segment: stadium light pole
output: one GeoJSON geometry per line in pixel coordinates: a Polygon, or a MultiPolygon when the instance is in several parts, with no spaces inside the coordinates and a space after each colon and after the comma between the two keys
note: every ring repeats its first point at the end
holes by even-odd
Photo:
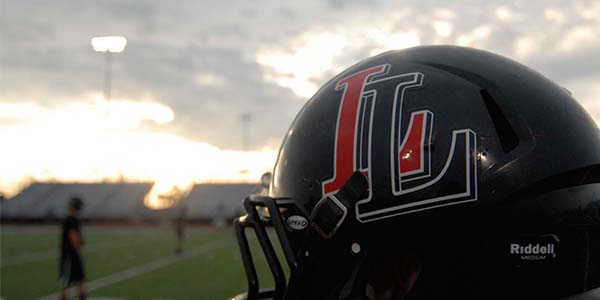
{"type": "Polygon", "coordinates": [[[250,131],[251,123],[253,119],[253,115],[250,113],[244,113],[241,115],[242,127],[243,125],[242,132],[243,136],[242,137],[242,141],[243,151],[248,151],[250,147],[251,142],[250,137],[250,131]]]}
{"type": "Polygon", "coordinates": [[[111,97],[112,64],[112,53],[121,53],[125,48],[127,41],[125,37],[121,36],[106,36],[102,37],[95,37],[91,39],[91,43],[93,48],[96,52],[103,52],[105,56],[104,61],[104,89],[105,99],[108,101],[111,97]]]}
{"type": "MultiPolygon", "coordinates": [[[[253,119],[253,115],[251,113],[247,112],[246,113],[242,113],[240,116],[240,120],[242,125],[242,151],[245,152],[249,151],[250,146],[251,142],[250,137],[250,131],[251,123],[253,119]]],[[[240,169],[239,174],[240,174],[247,179],[249,173],[249,169],[247,168],[244,168],[240,169]]]]}

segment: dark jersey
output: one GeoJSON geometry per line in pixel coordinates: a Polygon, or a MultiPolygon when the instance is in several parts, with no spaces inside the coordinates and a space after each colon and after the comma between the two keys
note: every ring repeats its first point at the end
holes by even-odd
{"type": "Polygon", "coordinates": [[[77,254],[77,252],[73,247],[69,239],[69,234],[70,230],[74,230],[78,233],[80,241],[82,240],[81,236],[80,227],[80,223],[78,219],[72,216],[68,216],[64,221],[62,227],[62,231],[61,252],[62,256],[68,255],[77,254]]]}
{"type": "Polygon", "coordinates": [[[69,216],[64,220],[62,228],[61,255],[60,264],[59,283],[61,288],[65,288],[74,283],[80,282],[85,279],[85,275],[82,258],[72,245],[69,238],[69,232],[74,229],[79,235],[80,244],[83,242],[80,229],[80,223],[78,219],[72,216],[69,216]]]}

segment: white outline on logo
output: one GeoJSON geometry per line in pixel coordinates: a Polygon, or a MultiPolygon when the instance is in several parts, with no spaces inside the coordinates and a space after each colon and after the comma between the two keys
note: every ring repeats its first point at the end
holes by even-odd
{"type": "MultiPolygon", "coordinates": [[[[399,180],[406,182],[424,178],[430,176],[431,172],[431,155],[430,151],[431,139],[433,120],[434,115],[431,111],[427,110],[422,110],[411,113],[411,116],[408,127],[407,132],[411,132],[414,124],[414,119],[416,115],[420,114],[424,114],[424,119],[422,127],[421,145],[427,146],[427,150],[428,168],[427,173],[424,166],[425,162],[425,156],[424,158],[425,151],[424,147],[421,149],[420,162],[420,168],[417,170],[406,172],[399,173],[401,178],[399,180]],[[425,174],[421,176],[403,180],[402,177],[423,173],[426,172],[425,174]],[[426,132],[428,124],[430,127],[429,133],[426,132]],[[428,137],[427,144],[425,142],[426,137],[427,139],[428,137]]],[[[398,150],[402,150],[408,140],[408,133],[402,142],[399,146],[398,150]]],[[[398,141],[401,141],[400,137],[401,129],[398,132],[398,141]]],[[[393,149],[392,152],[396,152],[393,149]]],[[[400,167],[400,161],[398,166],[400,167]]],[[[394,158],[397,159],[397,156],[394,158]]]]}
{"type": "MultiPolygon", "coordinates": [[[[477,200],[477,171],[474,172],[474,184],[473,188],[470,181],[473,156],[471,152],[471,141],[473,145],[472,149],[476,149],[476,138],[471,138],[471,134],[476,136],[475,132],[469,129],[453,130],[452,142],[449,155],[443,168],[439,175],[434,179],[424,184],[405,190],[400,193],[394,193],[394,196],[405,194],[423,189],[436,183],[443,178],[452,161],[456,145],[456,139],[459,134],[466,134],[466,140],[465,156],[466,162],[466,185],[464,193],[454,194],[445,196],[426,199],[401,205],[386,208],[378,210],[360,213],[359,204],[370,202],[372,197],[371,188],[368,198],[357,202],[355,206],[357,214],[357,219],[361,222],[369,222],[395,216],[426,210],[434,208],[469,202],[477,200]],[[393,214],[389,214],[389,212],[402,209],[429,204],[442,201],[471,196],[474,198],[459,201],[429,206],[407,211],[403,211],[393,214]],[[363,220],[361,218],[377,215],[387,213],[381,217],[363,220]]],[[[370,176],[369,178],[369,186],[372,186],[370,176]]]]}
{"type": "MultiPolygon", "coordinates": [[[[340,84],[338,83],[354,75],[353,74],[339,80],[335,87],[336,91],[343,89],[342,97],[339,105],[336,123],[334,150],[334,158],[333,177],[322,182],[321,187],[323,196],[329,194],[333,194],[338,191],[336,190],[329,193],[325,193],[325,185],[331,182],[335,182],[337,175],[337,151],[339,127],[339,123],[347,89],[348,83],[340,84]]],[[[364,89],[367,84],[375,81],[370,81],[373,77],[384,74],[387,74],[390,68],[390,64],[384,64],[361,71],[362,72],[372,69],[375,69],[383,67],[382,71],[371,74],[364,79],[357,105],[358,109],[360,109],[365,91],[364,89]]],[[[358,112],[355,117],[355,121],[353,153],[353,170],[356,170],[356,144],[358,140],[358,127],[360,123],[358,112]]],[[[372,111],[375,106],[376,90],[373,98],[372,111]]],[[[369,145],[368,149],[369,153],[369,160],[370,158],[370,144],[371,132],[369,132],[369,145]]],[[[371,116],[371,125],[372,123],[372,114],[371,116]]],[[[368,168],[363,170],[368,170],[368,168]]],[[[370,160],[369,165],[370,167],[370,160]]]]}
{"type": "MultiPolygon", "coordinates": [[[[422,184],[406,189],[402,189],[402,184],[431,176],[431,143],[434,120],[434,113],[428,110],[412,111],[407,133],[403,139],[399,138],[402,132],[402,109],[406,89],[423,86],[424,75],[419,72],[414,72],[381,78],[380,76],[388,74],[391,67],[389,63],[364,70],[374,69],[383,67],[382,71],[371,74],[364,79],[357,105],[357,111],[354,132],[353,159],[353,170],[357,170],[357,145],[362,139],[364,132],[364,125],[358,130],[364,120],[367,111],[363,112],[363,120],[359,120],[363,101],[367,101],[367,96],[372,97],[371,101],[367,150],[368,152],[367,166],[360,171],[369,171],[368,181],[369,187],[369,195],[355,204],[357,220],[363,223],[415,212],[477,200],[477,179],[478,175],[476,161],[472,149],[477,149],[476,132],[470,129],[453,130],[450,150],[443,168],[435,178],[422,184]],[[392,112],[390,142],[390,155],[391,191],[393,196],[400,196],[424,189],[440,181],[445,175],[453,160],[457,141],[459,135],[465,135],[465,149],[466,171],[465,192],[426,199],[376,210],[360,213],[359,205],[372,201],[372,175],[369,170],[372,165],[372,136],[375,108],[377,104],[377,89],[368,89],[367,85],[397,79],[408,76],[409,80],[399,83],[396,87],[394,95],[392,112]],[[400,174],[400,162],[398,158],[399,153],[407,141],[410,130],[414,124],[414,116],[425,113],[424,117],[421,141],[420,169],[400,174]],[[467,197],[467,199],[435,205],[428,205],[438,202],[467,197]],[[394,138],[398,134],[397,142],[398,152],[395,151],[394,138]],[[408,210],[404,209],[423,205],[429,206],[408,210]],[[401,177],[424,173],[420,176],[408,178],[401,177]],[[364,217],[380,215],[380,217],[364,219],[364,217]],[[429,159],[427,169],[425,167],[425,159],[429,159]],[[396,111],[400,112],[396,123],[397,115],[396,111]],[[396,171],[400,178],[396,179],[396,171]],[[473,187],[470,180],[474,182],[473,187]]],[[[339,127],[339,122],[348,83],[341,84],[339,83],[353,74],[340,80],[336,86],[336,90],[343,90],[342,99],[339,105],[335,133],[333,177],[322,182],[321,186],[323,198],[327,195],[333,196],[337,189],[325,194],[325,185],[336,180],[337,172],[337,150],[339,127]]]]}

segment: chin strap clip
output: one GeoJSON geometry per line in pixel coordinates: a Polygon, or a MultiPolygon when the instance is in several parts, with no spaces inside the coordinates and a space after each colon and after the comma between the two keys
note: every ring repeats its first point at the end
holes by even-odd
{"type": "Polygon", "coordinates": [[[341,226],[346,219],[349,212],[356,203],[358,201],[365,198],[368,194],[368,182],[366,177],[361,171],[356,171],[336,193],[332,194],[328,194],[318,201],[314,208],[310,217],[311,221],[311,228],[320,236],[324,239],[328,239],[332,237],[341,226]]]}

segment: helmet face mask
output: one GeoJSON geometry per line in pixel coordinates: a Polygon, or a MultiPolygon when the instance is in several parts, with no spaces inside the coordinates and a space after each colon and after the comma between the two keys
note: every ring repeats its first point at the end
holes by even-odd
{"type": "MultiPolygon", "coordinates": [[[[243,201],[247,214],[235,220],[234,225],[246,273],[248,279],[249,289],[248,293],[240,295],[235,299],[282,299],[287,283],[282,266],[272,242],[269,237],[266,227],[271,226],[274,228],[278,238],[291,274],[291,279],[296,277],[299,271],[295,253],[292,249],[292,245],[288,237],[287,229],[284,224],[280,206],[276,204],[277,200],[268,196],[253,195],[246,197],[243,201]],[[275,285],[274,289],[259,290],[258,275],[254,263],[246,232],[246,228],[253,228],[274,279],[275,285]],[[258,213],[262,210],[265,214],[258,213]]],[[[281,201],[288,201],[291,199],[278,199],[281,201]]]]}
{"type": "Polygon", "coordinates": [[[248,197],[243,201],[247,214],[236,220],[236,230],[249,283],[248,298],[301,299],[407,299],[557,299],[600,286],[598,250],[600,246],[600,135],[594,122],[568,93],[536,72],[505,58],[482,51],[460,47],[432,46],[388,52],[356,64],[327,83],[311,98],[296,118],[284,140],[271,180],[268,195],[248,197]],[[275,291],[260,293],[256,273],[245,233],[247,227],[253,228],[275,279],[275,291]],[[273,226],[283,252],[278,258],[265,226],[273,226]],[[290,277],[285,279],[282,261],[289,265],[290,277]]]}

